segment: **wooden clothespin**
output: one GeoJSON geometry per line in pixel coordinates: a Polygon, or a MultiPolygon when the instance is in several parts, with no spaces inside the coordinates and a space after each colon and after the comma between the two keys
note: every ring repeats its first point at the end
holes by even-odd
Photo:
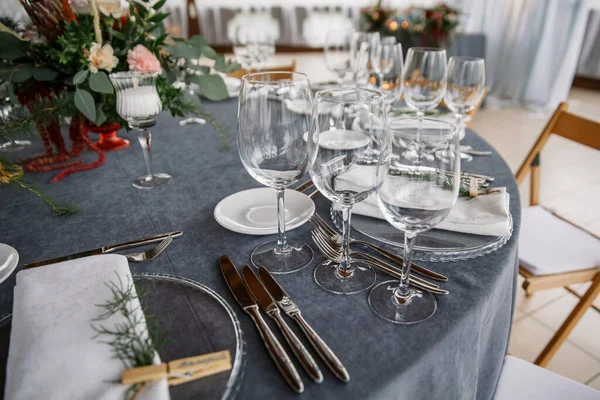
{"type": "Polygon", "coordinates": [[[128,369],[123,372],[121,382],[123,384],[129,385],[158,380],[166,378],[169,386],[177,385],[232,369],[231,356],[229,350],[225,350],[198,356],[180,359],[160,364],[128,369]]]}

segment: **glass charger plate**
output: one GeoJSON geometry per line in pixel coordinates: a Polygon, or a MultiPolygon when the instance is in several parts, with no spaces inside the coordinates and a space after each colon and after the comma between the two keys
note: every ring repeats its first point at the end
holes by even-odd
{"type": "MultiPolygon", "coordinates": [[[[446,262],[470,259],[491,253],[502,247],[512,237],[513,225],[512,216],[510,216],[510,233],[509,237],[475,235],[435,229],[418,235],[414,248],[413,259],[420,261],[446,262]]],[[[388,245],[394,246],[398,252],[403,250],[404,236],[403,232],[393,227],[385,220],[354,214],[351,221],[353,229],[371,238],[388,245]]],[[[342,221],[341,212],[333,209],[333,204],[330,210],[330,216],[336,227],[341,231],[342,221]]]]}
{"type": "MultiPolygon", "coordinates": [[[[233,399],[242,380],[245,361],[244,343],[239,322],[231,307],[213,290],[197,282],[184,278],[158,274],[133,274],[134,282],[138,291],[147,293],[142,300],[145,313],[154,315],[167,333],[170,342],[160,351],[161,360],[166,361],[223,350],[230,350],[233,368],[229,371],[179,385],[170,387],[170,395],[172,400],[203,399],[233,399]]],[[[0,374],[1,393],[4,393],[6,366],[8,355],[12,313],[0,317],[0,361],[5,368],[0,374]]]]}

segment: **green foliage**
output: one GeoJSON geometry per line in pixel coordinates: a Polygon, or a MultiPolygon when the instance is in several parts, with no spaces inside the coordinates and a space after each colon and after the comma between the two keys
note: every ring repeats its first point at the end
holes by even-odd
{"type": "Polygon", "coordinates": [[[94,41],[93,17],[86,15],[80,15],[77,22],[69,22],[65,23],[65,27],[64,34],[59,37],[55,44],[46,43],[33,46],[33,51],[39,55],[39,60],[49,67],[60,71],[66,75],[72,75],[88,66],[88,60],[84,53],[84,49],[89,49],[94,41]]]}
{"type": "Polygon", "coordinates": [[[96,121],[96,105],[94,99],[90,93],[85,90],[77,88],[75,92],[74,98],[74,102],[76,107],[80,111],[91,121],[96,121]]]}
{"type": "Polygon", "coordinates": [[[106,73],[102,71],[100,71],[91,74],[89,78],[89,85],[92,90],[98,93],[112,94],[114,91],[113,87],[106,73]]]}

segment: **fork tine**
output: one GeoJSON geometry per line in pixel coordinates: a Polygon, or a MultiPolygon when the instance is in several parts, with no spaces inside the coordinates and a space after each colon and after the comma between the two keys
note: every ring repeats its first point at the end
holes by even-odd
{"type": "Polygon", "coordinates": [[[338,258],[338,254],[326,245],[326,244],[316,233],[312,232],[311,231],[311,236],[313,240],[313,241],[319,250],[324,254],[326,258],[334,260],[338,258]]]}
{"type": "Polygon", "coordinates": [[[311,223],[312,221],[314,225],[316,225],[320,227],[330,236],[337,234],[337,233],[332,227],[328,225],[326,221],[316,213],[315,212],[311,218],[311,223]]]}
{"type": "Polygon", "coordinates": [[[169,246],[173,239],[172,236],[169,236],[166,238],[156,246],[144,252],[144,255],[147,260],[153,259],[159,255],[169,246]]]}
{"type": "Polygon", "coordinates": [[[314,231],[327,242],[329,243],[332,248],[336,249],[340,249],[341,245],[334,241],[332,237],[320,226],[316,226],[313,230],[314,231]]]}

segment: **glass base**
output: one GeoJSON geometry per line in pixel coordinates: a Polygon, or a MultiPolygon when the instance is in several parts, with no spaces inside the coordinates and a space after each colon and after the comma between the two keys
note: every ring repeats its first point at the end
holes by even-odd
{"type": "Polygon", "coordinates": [[[332,293],[349,295],[359,293],[369,289],[375,283],[376,277],[375,271],[370,267],[365,264],[358,262],[352,262],[354,269],[346,278],[339,273],[337,268],[339,264],[328,260],[318,265],[314,272],[314,278],[317,284],[324,289],[332,293]]]}
{"type": "Polygon", "coordinates": [[[284,274],[297,271],[307,266],[313,260],[313,249],[305,243],[293,240],[288,240],[289,252],[282,254],[276,254],[274,250],[277,244],[277,241],[268,242],[255,248],[251,255],[251,262],[255,267],[264,266],[267,270],[273,274],[284,274]]]}
{"type": "Polygon", "coordinates": [[[8,151],[6,152],[14,151],[18,151],[30,146],[33,143],[29,140],[16,140],[7,142],[3,143],[0,143],[0,151],[8,151]]]}
{"type": "Polygon", "coordinates": [[[400,304],[394,296],[394,292],[400,283],[396,280],[380,283],[371,290],[368,301],[371,308],[377,315],[388,321],[399,324],[413,324],[424,321],[433,315],[437,308],[437,302],[435,298],[431,293],[423,291],[410,287],[411,295],[410,299],[404,304],[400,304]]]}
{"type": "Polygon", "coordinates": [[[138,189],[152,189],[158,186],[171,183],[173,179],[170,175],[162,173],[158,173],[150,176],[145,176],[138,178],[132,182],[132,186],[138,189]]]}
{"type": "Polygon", "coordinates": [[[108,133],[100,133],[100,139],[94,143],[97,147],[105,151],[112,151],[124,148],[129,146],[130,142],[126,139],[118,137],[116,131],[108,133]]]}

